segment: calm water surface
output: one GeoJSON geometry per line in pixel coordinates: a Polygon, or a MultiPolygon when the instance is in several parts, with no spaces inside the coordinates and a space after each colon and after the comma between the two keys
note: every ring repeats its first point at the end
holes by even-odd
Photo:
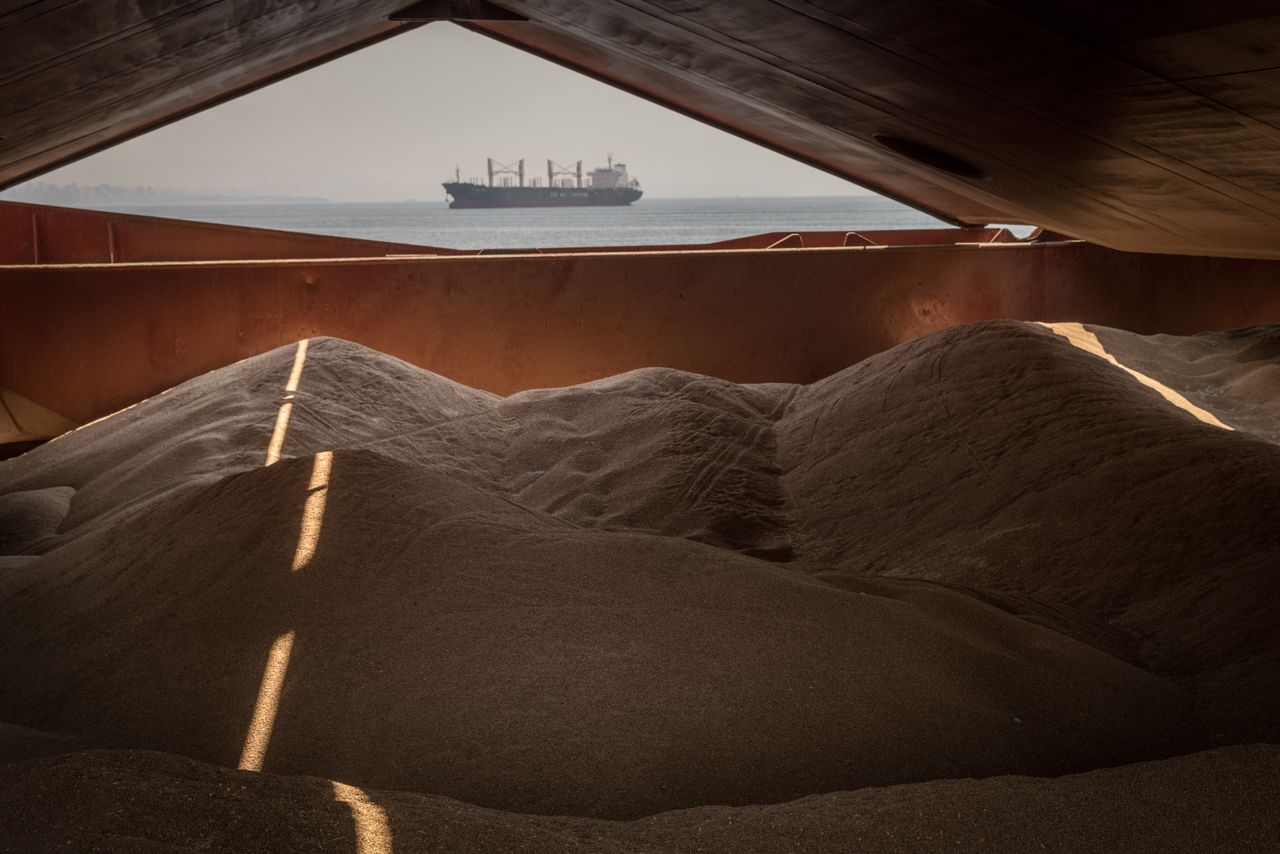
{"type": "Polygon", "coordinates": [[[539,208],[476,210],[449,210],[444,202],[178,205],[111,208],[125,212],[239,225],[454,248],[516,248],[664,244],[698,244],[771,231],[893,229],[943,226],[938,220],[881,197],[849,197],[693,199],[643,199],[629,207],[539,208]]]}

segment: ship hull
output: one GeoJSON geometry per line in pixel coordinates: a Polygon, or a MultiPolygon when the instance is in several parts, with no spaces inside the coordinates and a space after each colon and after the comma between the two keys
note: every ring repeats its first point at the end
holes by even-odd
{"type": "Polygon", "coordinates": [[[491,187],[469,183],[448,182],[443,185],[450,198],[449,207],[457,209],[484,208],[565,207],[596,206],[626,206],[639,199],[643,191],[633,188],[557,188],[535,187],[491,187]]]}

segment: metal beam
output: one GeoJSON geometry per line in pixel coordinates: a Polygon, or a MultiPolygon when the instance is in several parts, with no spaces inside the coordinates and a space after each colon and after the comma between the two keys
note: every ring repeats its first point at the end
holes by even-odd
{"type": "Polygon", "coordinates": [[[389,16],[391,21],[425,23],[440,21],[526,21],[525,17],[484,0],[421,0],[389,16]]]}

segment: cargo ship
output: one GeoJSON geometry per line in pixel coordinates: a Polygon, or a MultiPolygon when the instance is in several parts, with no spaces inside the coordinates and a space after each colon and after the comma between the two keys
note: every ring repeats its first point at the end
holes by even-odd
{"type": "Polygon", "coordinates": [[[610,155],[607,166],[594,169],[584,177],[581,160],[568,169],[548,159],[545,186],[540,175],[526,180],[523,158],[514,164],[501,164],[491,158],[487,158],[487,184],[473,179],[461,182],[460,169],[455,168],[455,181],[442,183],[451,208],[496,208],[584,206],[627,206],[642,196],[639,182],[629,176],[624,163],[615,163],[610,155]]]}

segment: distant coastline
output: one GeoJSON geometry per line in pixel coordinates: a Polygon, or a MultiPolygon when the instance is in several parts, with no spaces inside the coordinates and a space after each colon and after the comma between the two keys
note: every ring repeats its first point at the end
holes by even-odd
{"type": "Polygon", "coordinates": [[[209,189],[197,190],[167,187],[139,186],[59,184],[44,182],[31,182],[0,192],[0,199],[40,204],[80,206],[105,205],[135,205],[139,206],[197,204],[286,204],[328,203],[327,198],[313,196],[265,195],[232,189],[216,190],[209,189]]]}

